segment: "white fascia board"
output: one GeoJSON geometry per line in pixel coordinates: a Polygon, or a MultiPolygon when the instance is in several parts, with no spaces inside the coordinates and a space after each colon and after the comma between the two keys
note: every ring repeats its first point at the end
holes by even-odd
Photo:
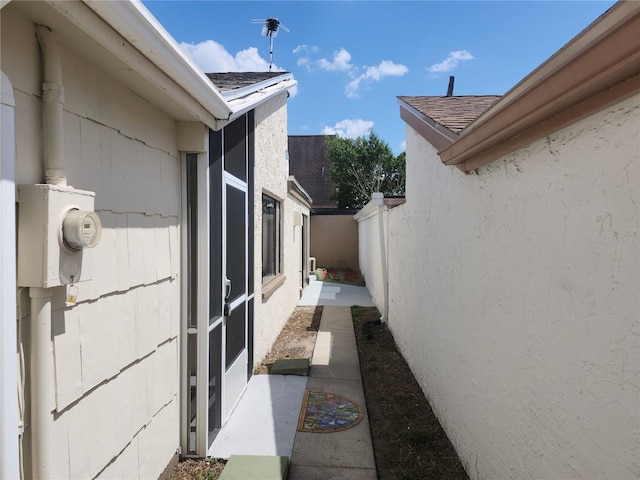
{"type": "Polygon", "coordinates": [[[243,87],[232,90],[221,92],[222,97],[229,102],[236,99],[246,97],[261,90],[272,86],[280,82],[292,80],[292,73],[284,73],[284,74],[264,80],[260,82],[243,87]]]}
{"type": "Polygon", "coordinates": [[[117,1],[83,0],[83,2],[164,73],[187,92],[217,119],[226,120],[230,117],[232,110],[219,91],[199,68],[189,59],[176,42],[139,0],[117,1]]]}
{"type": "Polygon", "coordinates": [[[297,81],[290,76],[276,77],[271,81],[278,80],[278,83],[256,90],[256,86],[272,83],[268,81],[259,83],[239,90],[245,90],[245,96],[239,97],[229,101],[228,103],[233,110],[230,121],[253,109],[281,93],[297,85],[297,81]]]}

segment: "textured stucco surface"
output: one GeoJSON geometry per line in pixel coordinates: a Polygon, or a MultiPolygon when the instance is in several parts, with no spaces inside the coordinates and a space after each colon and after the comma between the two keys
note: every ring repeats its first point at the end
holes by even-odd
{"type": "Polygon", "coordinates": [[[308,209],[287,193],[287,172],[285,152],[287,148],[287,94],[284,93],[255,109],[255,152],[255,212],[254,225],[256,234],[254,247],[255,257],[254,350],[254,366],[259,364],[268,352],[296,305],[300,295],[300,289],[302,243],[300,227],[294,227],[294,210],[308,215],[308,209]],[[262,193],[266,193],[281,202],[281,270],[285,277],[284,283],[266,300],[262,301],[262,193]]]}
{"type": "MultiPolygon", "coordinates": [[[[359,260],[360,270],[364,277],[366,285],[374,303],[383,316],[384,314],[384,287],[383,260],[380,242],[381,238],[380,233],[380,225],[377,208],[373,206],[373,211],[371,215],[360,219],[357,223],[358,228],[359,260]]],[[[383,227],[384,231],[383,235],[385,248],[385,259],[388,266],[389,250],[389,211],[386,206],[382,208],[383,216],[383,227]]],[[[370,209],[374,202],[369,202],[368,207],[370,209]]]]}
{"type": "MultiPolygon", "coordinates": [[[[52,478],[120,477],[157,478],[179,446],[178,387],[178,333],[180,313],[179,260],[180,165],[176,147],[175,121],[128,90],[64,43],[60,42],[65,100],[64,115],[65,166],[70,186],[96,192],[95,206],[103,225],[102,241],[91,253],[92,280],[78,283],[78,304],[66,308],[64,287],[53,289],[53,347],[56,394],[53,449],[55,462],[49,473],[52,478]]],[[[40,53],[32,25],[12,4],[2,9],[2,69],[14,83],[16,98],[17,184],[42,183],[41,82],[40,53]]],[[[23,337],[28,340],[30,322],[28,293],[25,289],[20,296],[23,337]]],[[[25,465],[29,470],[30,419],[27,412],[25,438],[25,465]]]]}
{"type": "Polygon", "coordinates": [[[407,203],[390,211],[390,306],[389,325],[398,344],[472,478],[538,478],[637,479],[640,475],[640,429],[639,222],[639,158],[640,96],[635,96],[464,176],[457,168],[442,165],[433,147],[407,126],[407,203]]]}
{"type": "Polygon", "coordinates": [[[311,220],[311,238],[310,245],[311,251],[310,255],[316,257],[317,267],[350,268],[357,269],[359,264],[358,257],[358,226],[352,214],[347,215],[312,215],[311,220]]]}

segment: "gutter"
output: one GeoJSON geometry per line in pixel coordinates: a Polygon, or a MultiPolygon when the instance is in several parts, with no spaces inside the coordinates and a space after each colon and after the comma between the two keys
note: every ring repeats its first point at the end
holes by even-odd
{"type": "Polygon", "coordinates": [[[254,93],[258,90],[265,89],[281,82],[293,80],[293,75],[288,72],[281,75],[274,77],[246,86],[230,90],[222,91],[221,94],[225,101],[230,102],[237,99],[246,97],[254,93]]]}
{"type": "Polygon", "coordinates": [[[312,203],[312,200],[310,196],[293,175],[290,175],[287,177],[288,191],[289,192],[301,201],[306,204],[307,207],[310,207],[312,203]]]}
{"type": "Polygon", "coordinates": [[[139,1],[103,1],[63,2],[52,0],[46,0],[47,4],[125,64],[131,72],[135,72],[164,93],[169,98],[192,116],[213,129],[218,129],[226,123],[232,112],[231,108],[211,82],[180,49],[176,42],[161,26],[139,1]]]}
{"type": "MultiPolygon", "coordinates": [[[[232,108],[233,112],[229,118],[230,122],[247,112],[253,109],[269,100],[273,97],[283,92],[296,85],[298,83],[288,74],[289,78],[285,78],[281,81],[265,88],[264,85],[269,85],[274,79],[257,83],[250,86],[239,89],[245,92],[245,96],[237,96],[228,102],[229,106],[232,108]]],[[[282,77],[276,77],[277,80],[282,77]]],[[[225,92],[221,95],[225,96],[225,92]]]]}
{"type": "Polygon", "coordinates": [[[456,141],[438,152],[444,164],[459,165],[466,171],[472,170],[533,141],[589,115],[593,112],[620,101],[640,91],[640,37],[637,33],[640,29],[640,2],[619,2],[509,91],[492,107],[463,130],[456,141]]]}
{"type": "Polygon", "coordinates": [[[232,111],[220,93],[206,76],[186,55],[180,48],[175,40],[139,0],[120,1],[82,0],[85,4],[104,20],[159,69],[172,79],[218,119],[228,119],[232,111]]]}

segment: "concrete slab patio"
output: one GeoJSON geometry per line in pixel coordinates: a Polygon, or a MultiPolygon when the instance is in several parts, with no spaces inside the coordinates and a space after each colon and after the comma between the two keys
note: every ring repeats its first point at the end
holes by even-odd
{"type": "Polygon", "coordinates": [[[374,306],[367,288],[353,285],[331,282],[325,282],[317,280],[312,274],[308,285],[304,289],[303,294],[298,304],[300,306],[313,306],[317,305],[326,306],[351,306],[355,305],[366,306],[374,306]]]}
{"type": "Polygon", "coordinates": [[[291,457],[299,414],[307,381],[307,376],[289,375],[254,375],[250,380],[246,390],[226,424],[217,435],[208,452],[211,457],[228,459],[232,455],[270,455],[291,457]]]}

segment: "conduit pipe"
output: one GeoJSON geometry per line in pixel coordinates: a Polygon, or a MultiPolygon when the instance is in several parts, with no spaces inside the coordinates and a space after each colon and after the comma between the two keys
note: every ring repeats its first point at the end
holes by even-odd
{"type": "Polygon", "coordinates": [[[383,277],[383,312],[380,321],[386,323],[388,319],[388,311],[389,307],[388,296],[388,267],[385,242],[385,234],[383,213],[384,199],[383,193],[377,192],[372,193],[372,199],[377,208],[379,227],[380,256],[381,260],[383,277]]]}
{"type": "Polygon", "coordinates": [[[51,474],[53,463],[53,422],[52,413],[55,409],[53,348],[52,343],[52,288],[31,287],[29,291],[30,299],[32,326],[31,342],[30,389],[31,402],[32,470],[32,478],[38,480],[51,478],[51,474]]]}
{"type": "Polygon", "coordinates": [[[62,82],[62,70],[59,50],[52,33],[48,27],[41,25],[36,25],[36,34],[42,53],[42,60],[43,82],[42,88],[44,117],[45,165],[45,183],[61,186],[67,186],[67,180],[64,168],[64,128],[63,124],[64,90],[62,82]]]}
{"type": "MultiPolygon", "coordinates": [[[[30,346],[30,391],[32,479],[39,480],[51,478],[53,465],[54,423],[52,413],[55,409],[55,378],[52,333],[52,288],[31,287],[29,291],[30,299],[30,314],[32,324],[30,346]]],[[[64,168],[64,128],[63,124],[64,90],[62,82],[62,70],[59,50],[52,33],[48,26],[36,25],[36,36],[42,52],[44,139],[45,183],[60,186],[67,186],[67,180],[64,168]]]]}

